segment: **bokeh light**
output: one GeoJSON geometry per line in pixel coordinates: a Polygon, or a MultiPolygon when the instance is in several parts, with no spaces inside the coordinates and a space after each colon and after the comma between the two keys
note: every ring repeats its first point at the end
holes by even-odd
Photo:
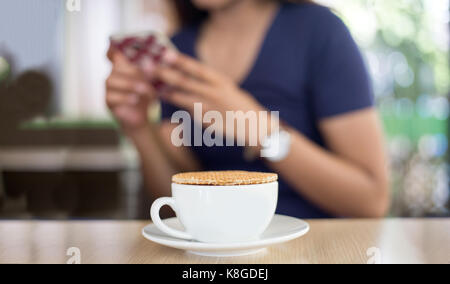
{"type": "Polygon", "coordinates": [[[321,0],[335,8],[349,26],[353,35],[362,49],[372,77],[376,101],[382,118],[387,136],[387,143],[393,176],[393,188],[396,206],[392,215],[418,216],[439,214],[445,214],[449,193],[447,169],[448,137],[448,123],[450,108],[448,99],[450,84],[449,51],[450,42],[449,21],[449,0],[321,0]]]}

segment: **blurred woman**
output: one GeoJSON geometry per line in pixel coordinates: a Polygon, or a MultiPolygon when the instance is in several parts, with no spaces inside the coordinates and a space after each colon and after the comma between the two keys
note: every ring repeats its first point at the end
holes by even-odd
{"type": "MultiPolygon", "coordinates": [[[[305,1],[237,0],[176,0],[182,28],[172,39],[180,53],[172,53],[166,58],[172,63],[171,67],[157,67],[145,73],[129,63],[120,53],[110,50],[109,56],[113,63],[113,70],[107,81],[107,103],[128,137],[133,141],[140,155],[144,180],[153,197],[170,195],[171,174],[184,171],[217,170],[276,171],[280,176],[278,213],[304,218],[353,217],[381,217],[387,212],[389,205],[388,179],[382,133],[374,107],[370,81],[360,52],[344,23],[327,8],[305,1]],[[180,109],[193,112],[194,103],[202,103],[204,112],[214,110],[224,114],[228,111],[279,111],[285,140],[283,146],[289,153],[278,159],[248,159],[250,147],[175,147],[171,142],[171,132],[177,126],[170,123],[171,114],[180,109]],[[163,118],[160,124],[151,124],[146,117],[149,104],[162,99],[163,118]],[[149,77],[156,78],[174,87],[174,91],[159,97],[149,83],[149,77]]],[[[258,144],[257,151],[264,146],[258,144]]]]}

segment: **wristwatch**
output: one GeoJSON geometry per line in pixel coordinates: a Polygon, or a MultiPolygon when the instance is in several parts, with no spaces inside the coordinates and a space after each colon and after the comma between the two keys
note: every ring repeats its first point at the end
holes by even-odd
{"type": "Polygon", "coordinates": [[[280,129],[280,130],[268,136],[262,141],[261,146],[262,146],[261,153],[261,157],[266,159],[271,162],[279,162],[285,159],[288,155],[290,151],[292,141],[291,134],[287,131],[280,129]]]}

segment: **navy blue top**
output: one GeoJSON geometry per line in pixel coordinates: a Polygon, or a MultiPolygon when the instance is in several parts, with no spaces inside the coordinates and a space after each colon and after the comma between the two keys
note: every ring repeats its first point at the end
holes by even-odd
{"type": "MultiPolygon", "coordinates": [[[[242,82],[241,87],[252,95],[269,110],[279,111],[282,120],[325,149],[324,141],[318,129],[318,123],[323,119],[373,106],[373,98],[370,80],[360,52],[344,23],[327,8],[313,4],[283,4],[279,10],[267,34],[255,63],[247,78],[242,82]]],[[[191,147],[203,165],[205,170],[228,170],[271,171],[260,159],[251,163],[243,159],[243,147],[204,147],[191,147]]],[[[279,200],[277,213],[302,218],[329,218],[331,215],[303,197],[282,179],[279,182],[279,200]]],[[[183,29],[172,38],[179,51],[198,59],[195,48],[199,27],[193,26],[183,29]]],[[[162,110],[163,118],[170,118],[176,108],[163,102],[162,110]]]]}

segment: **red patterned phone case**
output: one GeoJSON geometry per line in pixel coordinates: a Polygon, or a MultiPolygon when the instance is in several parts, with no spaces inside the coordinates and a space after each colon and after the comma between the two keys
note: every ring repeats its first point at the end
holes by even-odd
{"type": "MultiPolygon", "coordinates": [[[[166,36],[162,34],[153,32],[148,33],[134,34],[112,36],[110,39],[112,47],[120,51],[127,57],[129,61],[145,71],[154,66],[168,64],[164,60],[164,55],[171,49],[176,49],[174,46],[166,36]]],[[[159,93],[168,91],[171,88],[159,80],[153,80],[151,83],[159,93]]]]}

